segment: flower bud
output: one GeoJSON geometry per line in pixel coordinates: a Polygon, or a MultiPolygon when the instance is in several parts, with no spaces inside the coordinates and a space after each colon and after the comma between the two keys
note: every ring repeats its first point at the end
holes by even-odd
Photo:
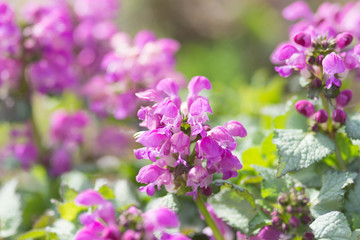
{"type": "Polygon", "coordinates": [[[319,79],[317,78],[316,77],[312,83],[312,86],[315,88],[320,88],[322,85],[322,81],[319,79]]]}
{"type": "Polygon", "coordinates": [[[297,217],[292,216],[289,221],[289,224],[294,228],[298,228],[301,222],[300,221],[297,217]]]}
{"type": "Polygon", "coordinates": [[[301,114],[309,118],[310,117],[314,114],[315,108],[314,110],[314,105],[310,102],[306,100],[299,100],[295,105],[296,110],[301,114]]]}
{"type": "Polygon", "coordinates": [[[315,61],[317,65],[322,65],[322,60],[323,62],[324,56],[323,55],[319,55],[319,56],[315,58],[315,61]]]}
{"type": "Polygon", "coordinates": [[[308,63],[311,65],[315,63],[315,57],[314,56],[310,56],[308,59],[308,63]]]}
{"type": "Polygon", "coordinates": [[[348,89],[341,91],[340,93],[336,99],[336,106],[339,107],[344,107],[351,101],[352,97],[352,91],[348,89]]]}
{"type": "Polygon", "coordinates": [[[312,126],[311,130],[315,132],[318,132],[319,130],[319,126],[316,124],[312,126]]]}
{"type": "Polygon", "coordinates": [[[305,197],[302,199],[302,204],[305,205],[307,205],[309,202],[309,198],[305,197]]]}
{"type": "Polygon", "coordinates": [[[335,122],[341,123],[345,123],[347,116],[347,114],[341,109],[336,108],[333,112],[333,113],[332,117],[335,122]]]}
{"type": "Polygon", "coordinates": [[[285,223],[282,223],[281,227],[283,231],[288,231],[289,230],[289,226],[285,223]]]}
{"type": "Polygon", "coordinates": [[[304,47],[309,47],[311,44],[311,38],[310,34],[303,32],[299,32],[301,33],[296,34],[294,38],[294,41],[298,44],[304,47]]]}
{"type": "Polygon", "coordinates": [[[314,114],[315,118],[315,121],[319,123],[323,123],[327,122],[328,118],[328,114],[327,113],[324,109],[320,109],[319,111],[314,114]]]}
{"type": "Polygon", "coordinates": [[[286,195],[283,195],[278,198],[278,203],[283,206],[287,205],[289,199],[288,198],[286,195]]]}
{"type": "Polygon", "coordinates": [[[289,213],[293,213],[294,210],[292,206],[290,205],[286,207],[286,211],[289,213]]]}
{"type": "Polygon", "coordinates": [[[311,222],[312,218],[308,215],[304,215],[302,218],[302,222],[305,224],[307,224],[311,222]]]}
{"type": "Polygon", "coordinates": [[[279,226],[283,223],[282,222],[281,218],[277,217],[273,217],[272,222],[273,225],[275,226],[279,226]]]}
{"type": "Polygon", "coordinates": [[[210,187],[205,187],[201,188],[201,191],[204,196],[210,196],[212,193],[212,188],[210,187]]]}
{"type": "Polygon", "coordinates": [[[306,232],[303,237],[303,240],[313,240],[314,238],[314,234],[310,232],[306,232]]]}
{"type": "Polygon", "coordinates": [[[336,43],[339,48],[342,49],[349,45],[349,43],[350,45],[353,39],[353,37],[350,33],[346,32],[345,32],[338,34],[336,37],[336,43]]]}
{"type": "Polygon", "coordinates": [[[324,39],[321,43],[321,47],[324,49],[328,48],[329,47],[329,43],[325,40],[324,39]]]}

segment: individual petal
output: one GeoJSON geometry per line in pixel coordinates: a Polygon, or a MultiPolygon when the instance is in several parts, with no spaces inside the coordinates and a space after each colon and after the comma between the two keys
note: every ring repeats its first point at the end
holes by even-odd
{"type": "Polygon", "coordinates": [[[302,1],[297,1],[287,6],[284,10],[283,8],[282,14],[285,19],[293,21],[303,18],[311,19],[313,15],[311,9],[306,2],[302,1]]]}
{"type": "Polygon", "coordinates": [[[343,59],[338,55],[336,53],[332,52],[326,56],[322,62],[323,69],[324,73],[331,74],[341,73],[345,71],[345,67],[343,59]]]}
{"type": "Polygon", "coordinates": [[[88,189],[78,194],[74,201],[75,203],[75,204],[79,205],[90,206],[102,204],[106,201],[105,200],[99,193],[92,189],[88,189]]]}
{"type": "Polygon", "coordinates": [[[298,52],[298,50],[293,45],[289,44],[284,44],[277,48],[273,54],[272,58],[275,60],[279,61],[283,61],[289,58],[294,54],[298,52]]]}
{"type": "Polygon", "coordinates": [[[169,137],[166,136],[162,131],[158,129],[153,129],[155,130],[150,130],[145,132],[139,136],[139,137],[136,141],[147,147],[160,147],[169,137]]]}
{"type": "Polygon", "coordinates": [[[346,89],[341,92],[340,93],[336,99],[336,106],[339,107],[344,107],[351,101],[352,97],[352,91],[348,89],[346,89]]]}
{"type": "Polygon", "coordinates": [[[281,235],[283,234],[280,230],[272,226],[264,226],[266,227],[262,228],[257,236],[258,237],[263,240],[279,240],[281,235]]]}
{"type": "Polygon", "coordinates": [[[308,48],[306,47],[310,47],[312,42],[311,41],[311,35],[305,32],[300,32],[294,36],[294,41],[298,44],[302,46],[308,48]]]}
{"type": "Polygon", "coordinates": [[[166,228],[174,228],[178,226],[179,225],[179,221],[177,216],[176,213],[166,208],[158,208],[160,209],[156,209],[150,210],[144,213],[143,216],[145,230],[148,232],[160,231],[166,228]]]}
{"type": "Polygon", "coordinates": [[[201,76],[196,76],[192,78],[188,85],[189,95],[197,95],[204,89],[210,90],[211,88],[211,84],[209,80],[205,77],[201,76]]]}
{"type": "Polygon", "coordinates": [[[236,146],[236,141],[235,139],[229,131],[225,128],[220,126],[216,126],[208,132],[208,136],[212,138],[219,143],[220,146],[229,150],[235,150],[236,146]]]}
{"type": "Polygon", "coordinates": [[[182,153],[183,152],[187,154],[191,153],[190,152],[189,148],[190,146],[190,140],[189,136],[184,133],[185,132],[179,131],[181,132],[176,133],[171,137],[170,141],[174,150],[178,153],[182,153]]]}
{"type": "Polygon", "coordinates": [[[158,93],[158,92],[152,89],[141,92],[135,93],[135,95],[139,98],[143,100],[149,101],[153,101],[158,102],[162,101],[163,99],[158,93]]]}
{"type": "Polygon", "coordinates": [[[281,67],[275,66],[275,71],[278,72],[281,77],[288,77],[292,74],[293,70],[294,69],[290,66],[285,65],[283,66],[279,66],[281,67]]]}
{"type": "Polygon", "coordinates": [[[232,121],[227,122],[224,126],[233,136],[241,137],[245,137],[247,136],[247,132],[246,130],[240,122],[236,121],[232,121]]]}
{"type": "Polygon", "coordinates": [[[217,158],[221,156],[223,150],[215,140],[209,137],[206,137],[202,139],[199,144],[199,154],[202,155],[204,155],[209,161],[209,158],[217,158]]]}
{"type": "Polygon", "coordinates": [[[335,77],[334,75],[330,75],[330,76],[325,85],[327,89],[330,89],[332,85],[336,86],[336,87],[340,88],[342,84],[340,80],[335,77]]]}
{"type": "Polygon", "coordinates": [[[290,58],[286,60],[286,64],[291,67],[295,69],[301,70],[301,69],[305,68],[307,64],[306,63],[306,58],[304,54],[302,53],[294,53],[290,58]]]}
{"type": "Polygon", "coordinates": [[[167,78],[162,80],[156,85],[156,90],[159,91],[163,92],[169,96],[176,96],[178,95],[179,87],[176,82],[172,79],[171,78],[167,78]]]}

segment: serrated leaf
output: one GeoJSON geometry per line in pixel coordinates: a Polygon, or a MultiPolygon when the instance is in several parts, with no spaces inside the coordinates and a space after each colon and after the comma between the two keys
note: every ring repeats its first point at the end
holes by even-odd
{"type": "Polygon", "coordinates": [[[321,240],[349,240],[352,233],[347,221],[343,213],[337,211],[333,211],[320,216],[314,220],[314,222],[310,224],[310,228],[311,228],[314,234],[316,239],[321,240]]]}
{"type": "Polygon", "coordinates": [[[34,239],[38,238],[43,237],[47,234],[46,233],[45,229],[33,229],[35,230],[31,230],[19,236],[18,240],[23,240],[34,239]]]}
{"type": "Polygon", "coordinates": [[[221,186],[221,191],[208,199],[208,201],[213,208],[217,216],[227,222],[229,225],[238,229],[243,233],[249,233],[249,225],[250,221],[254,218],[256,214],[256,210],[254,207],[243,195],[248,193],[241,192],[227,185],[221,186]]]}
{"type": "Polygon", "coordinates": [[[15,234],[22,221],[22,214],[21,209],[20,198],[16,191],[17,181],[14,179],[5,183],[0,190],[0,237],[5,238],[9,237],[15,234]]]}
{"type": "Polygon", "coordinates": [[[345,201],[345,209],[349,212],[355,212],[360,214],[360,178],[357,178],[357,179],[354,185],[348,192],[347,197],[345,201]]]}
{"type": "Polygon", "coordinates": [[[324,158],[335,150],[335,145],[331,139],[324,135],[320,133],[305,133],[301,130],[276,130],[274,135],[273,142],[277,147],[280,160],[278,171],[278,176],[283,176],[288,172],[297,170],[308,167],[324,158]]]}
{"type": "Polygon", "coordinates": [[[353,139],[360,139],[360,113],[356,113],[358,114],[353,114],[348,116],[346,121],[345,124],[345,130],[348,136],[349,137],[353,139]]]}
{"type": "Polygon", "coordinates": [[[253,219],[250,220],[249,225],[249,229],[250,233],[251,233],[258,229],[263,227],[269,223],[270,221],[269,216],[267,215],[262,211],[258,211],[253,219]]]}
{"type": "Polygon", "coordinates": [[[237,191],[255,208],[256,206],[254,198],[249,191],[234,184],[230,182],[224,180],[218,179],[219,180],[214,180],[211,184],[212,187],[215,193],[219,192],[223,187],[226,187],[234,189],[236,191],[237,191]],[[216,188],[220,188],[218,190],[218,192],[216,188]]]}
{"type": "Polygon", "coordinates": [[[126,206],[133,205],[139,206],[140,205],[137,192],[139,192],[134,189],[136,189],[132,184],[132,183],[126,180],[118,180],[115,185],[114,187],[114,191],[116,202],[116,206],[121,208],[122,207],[126,206]]]}
{"type": "Polygon", "coordinates": [[[276,175],[276,170],[274,169],[261,167],[259,166],[253,165],[252,167],[256,170],[263,179],[262,182],[261,194],[263,198],[268,198],[274,200],[278,198],[279,194],[287,191],[288,189],[289,181],[286,176],[282,178],[277,178],[276,175]]]}
{"type": "Polygon", "coordinates": [[[167,194],[166,196],[159,198],[153,199],[155,200],[150,201],[146,208],[147,210],[160,208],[161,207],[165,207],[172,210],[176,212],[179,212],[180,210],[180,203],[175,194],[167,194]]]}
{"type": "Polygon", "coordinates": [[[320,191],[316,200],[311,209],[312,215],[317,216],[322,215],[328,212],[336,210],[340,210],[342,206],[343,197],[345,192],[344,188],[348,185],[353,183],[354,179],[357,175],[356,173],[340,172],[327,172],[323,178],[323,185],[320,191]]]}
{"type": "Polygon", "coordinates": [[[49,238],[52,240],[52,239],[65,240],[74,239],[74,237],[76,233],[76,229],[74,224],[68,221],[63,219],[58,219],[53,225],[53,226],[46,229],[47,233],[51,236],[56,236],[56,238],[52,237],[49,238]]]}

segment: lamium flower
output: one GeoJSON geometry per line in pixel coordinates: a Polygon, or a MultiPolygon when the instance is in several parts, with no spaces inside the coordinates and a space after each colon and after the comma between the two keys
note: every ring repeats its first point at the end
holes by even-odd
{"type": "Polygon", "coordinates": [[[179,87],[173,79],[164,79],[157,84],[155,89],[151,89],[136,94],[140,99],[156,103],[152,106],[142,107],[138,112],[138,117],[143,121],[140,125],[149,129],[138,135],[137,141],[145,147],[134,151],[137,159],[150,159],[153,163],[142,168],[137,177],[137,181],[148,185],[139,189],[151,195],[163,185],[168,191],[182,193],[196,197],[199,189],[206,193],[215,173],[223,173],[223,180],[237,176],[237,170],[241,169],[242,165],[236,156],[232,154],[237,145],[235,137],[245,137],[247,133],[242,124],[236,121],[231,121],[222,126],[211,128],[207,123],[209,119],[207,114],[212,112],[208,99],[198,94],[204,89],[211,90],[211,83],[207,78],[200,76],[191,79],[188,85],[189,94],[186,102],[182,102],[178,95],[179,87]]]}
{"type": "Polygon", "coordinates": [[[89,189],[78,194],[74,201],[76,205],[87,207],[88,211],[81,214],[79,218],[80,223],[85,226],[78,231],[74,239],[77,240],[93,239],[104,240],[122,240],[137,239],[152,240],[157,239],[190,240],[187,236],[179,233],[171,234],[166,231],[170,228],[175,228],[179,226],[179,220],[176,213],[166,208],[153,209],[143,213],[133,205],[118,215],[112,202],[107,200],[95,190],[89,189]],[[154,237],[155,232],[159,233],[161,238],[154,237]]]}
{"type": "Polygon", "coordinates": [[[299,100],[295,105],[296,110],[301,114],[307,117],[307,118],[311,117],[314,113],[315,111],[314,106],[310,101],[304,100],[299,100]]]}

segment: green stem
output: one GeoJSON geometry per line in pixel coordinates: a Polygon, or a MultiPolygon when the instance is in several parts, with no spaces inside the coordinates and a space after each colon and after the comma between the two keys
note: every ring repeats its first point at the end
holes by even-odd
{"type": "Polygon", "coordinates": [[[207,224],[211,229],[216,240],[224,240],[224,238],[221,233],[217,225],[211,215],[207,209],[205,205],[205,203],[200,192],[201,191],[198,191],[198,195],[196,200],[195,201],[196,204],[198,208],[204,217],[205,221],[207,224]]]}
{"type": "Polygon", "coordinates": [[[320,96],[324,110],[328,113],[328,131],[330,135],[332,135],[333,129],[332,124],[332,120],[331,113],[329,107],[329,102],[327,98],[326,100],[326,98],[322,92],[321,91],[320,96]]]}
{"type": "Polygon", "coordinates": [[[335,138],[334,137],[335,147],[335,155],[340,168],[340,170],[345,170],[346,172],[347,168],[346,163],[344,161],[341,154],[340,148],[335,138]]]}

